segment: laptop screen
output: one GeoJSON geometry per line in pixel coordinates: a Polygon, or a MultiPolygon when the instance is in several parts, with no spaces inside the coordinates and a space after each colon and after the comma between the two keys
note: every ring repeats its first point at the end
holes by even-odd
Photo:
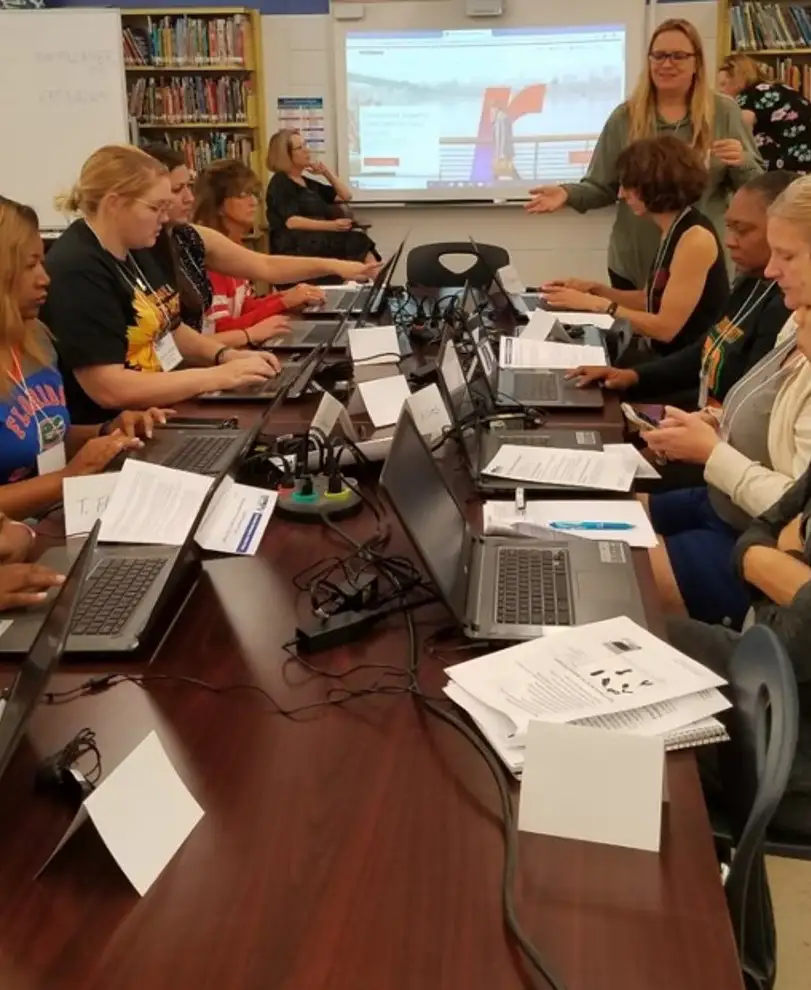
{"type": "Polygon", "coordinates": [[[474,406],[459,356],[453,343],[446,335],[439,352],[438,361],[439,383],[449,412],[453,421],[457,424],[468,420],[474,411],[474,406]]]}
{"type": "Polygon", "coordinates": [[[408,411],[405,407],[400,416],[389,453],[381,474],[381,483],[395,511],[443,599],[458,618],[463,618],[467,583],[465,555],[469,544],[469,531],[462,511],[446,484],[441,471],[408,411]]]}
{"type": "Polygon", "coordinates": [[[82,588],[96,543],[101,521],[97,521],[93,529],[85,541],[63,585],[50,608],[30,649],[18,672],[0,719],[0,777],[8,766],[30,718],[58,665],[65,647],[76,604],[79,600],[82,588]]]}

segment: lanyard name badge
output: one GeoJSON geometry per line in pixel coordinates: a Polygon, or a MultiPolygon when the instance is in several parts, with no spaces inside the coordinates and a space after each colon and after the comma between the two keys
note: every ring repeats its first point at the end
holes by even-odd
{"type": "Polygon", "coordinates": [[[12,352],[16,377],[10,375],[13,383],[25,393],[37,427],[39,451],[36,459],[38,475],[44,475],[63,470],[66,465],[66,455],[62,429],[57,421],[45,415],[42,407],[29,388],[16,352],[12,352]]]}
{"type": "MultiPolygon", "coordinates": [[[[712,343],[702,361],[699,386],[698,405],[699,409],[707,408],[709,400],[710,366],[716,353],[725,345],[724,335],[719,334],[716,340],[712,343]]],[[[732,327],[741,325],[763,301],[773,288],[776,283],[769,281],[761,294],[754,298],[762,282],[759,278],[751,292],[736,314],[728,321],[732,327]]]]}
{"type": "Polygon", "coordinates": [[[165,324],[164,329],[156,337],[153,344],[156,356],[163,372],[168,372],[174,370],[182,363],[183,358],[174,338],[174,331],[179,323],[179,319],[174,319],[168,309],[158,300],[156,292],[149,284],[134,258],[130,255],[128,259],[133,267],[134,273],[119,262],[118,266],[121,273],[133,290],[140,291],[159,317],[159,321],[165,324]],[[147,297],[147,291],[152,295],[147,297]]]}

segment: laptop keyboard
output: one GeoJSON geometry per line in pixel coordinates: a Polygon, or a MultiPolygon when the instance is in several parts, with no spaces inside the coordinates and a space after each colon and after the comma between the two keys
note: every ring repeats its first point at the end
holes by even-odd
{"type": "Polygon", "coordinates": [[[572,608],[569,590],[569,559],[566,550],[551,548],[535,548],[503,547],[498,549],[496,591],[496,621],[500,624],[515,626],[534,625],[572,625],[572,608]]]}
{"type": "Polygon", "coordinates": [[[221,437],[201,436],[187,439],[163,462],[164,466],[187,471],[198,474],[216,473],[216,468],[225,454],[229,451],[234,443],[235,437],[226,435],[221,437]]]}
{"type": "Polygon", "coordinates": [[[560,391],[557,377],[553,375],[536,373],[530,374],[515,373],[513,384],[513,393],[516,399],[523,400],[548,401],[559,399],[560,391]]]}
{"type": "Polygon", "coordinates": [[[100,559],[88,579],[85,592],[78,603],[70,631],[72,635],[113,636],[119,634],[144,598],[166,564],[166,558],[144,557],[109,557],[100,559]]]}
{"type": "Polygon", "coordinates": [[[296,380],[302,372],[303,362],[292,362],[283,366],[280,372],[273,378],[239,390],[240,394],[246,394],[267,395],[270,399],[296,380]]]}

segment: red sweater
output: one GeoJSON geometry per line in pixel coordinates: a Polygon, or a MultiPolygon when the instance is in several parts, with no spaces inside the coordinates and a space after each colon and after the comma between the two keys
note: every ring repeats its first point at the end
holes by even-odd
{"type": "Polygon", "coordinates": [[[206,313],[206,329],[210,332],[219,332],[248,329],[264,319],[284,312],[285,308],[280,292],[261,297],[255,296],[251,280],[237,278],[210,271],[209,277],[213,292],[212,305],[206,313]]]}

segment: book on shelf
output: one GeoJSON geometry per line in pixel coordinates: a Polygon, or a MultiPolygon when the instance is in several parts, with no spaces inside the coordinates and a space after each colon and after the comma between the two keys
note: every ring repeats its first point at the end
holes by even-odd
{"type": "Polygon", "coordinates": [[[145,26],[127,25],[123,31],[124,58],[126,66],[187,67],[212,65],[242,67],[249,61],[249,21],[247,16],[239,13],[227,16],[208,17],[177,15],[158,17],[147,16],[145,26]]]}
{"type": "Polygon", "coordinates": [[[790,57],[785,57],[769,63],[761,62],[759,64],[764,76],[768,81],[782,83],[798,91],[807,99],[811,99],[811,64],[797,62],[790,57]]]}
{"type": "MultiPolygon", "coordinates": [[[[214,161],[222,159],[238,159],[250,167],[255,167],[252,158],[254,151],[253,143],[250,138],[217,131],[198,137],[172,135],[168,133],[157,136],[165,144],[183,154],[187,166],[194,172],[199,172],[214,161]]],[[[155,140],[155,136],[150,132],[150,140],[155,140]]]]}
{"type": "Polygon", "coordinates": [[[751,0],[744,0],[729,6],[729,17],[734,47],[736,51],[787,50],[811,47],[811,8],[797,4],[751,2],[751,0]]]}
{"type": "Polygon", "coordinates": [[[250,126],[253,89],[251,80],[233,76],[189,76],[141,76],[132,83],[128,94],[129,112],[140,124],[165,125],[241,123],[250,126]]]}

